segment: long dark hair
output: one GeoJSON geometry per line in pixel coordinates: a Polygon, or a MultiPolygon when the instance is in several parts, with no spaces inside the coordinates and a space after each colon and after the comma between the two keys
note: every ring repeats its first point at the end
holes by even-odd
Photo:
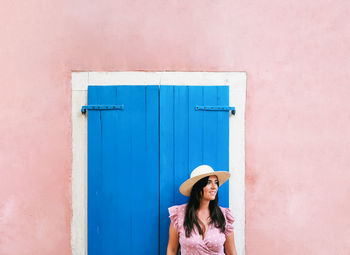
{"type": "MultiPolygon", "coordinates": [[[[186,207],[186,211],[185,215],[184,224],[185,233],[186,237],[190,237],[192,231],[195,225],[200,235],[204,235],[203,231],[204,227],[197,217],[196,213],[199,208],[200,204],[200,200],[203,194],[203,189],[208,183],[209,176],[203,178],[196,182],[192,189],[189,200],[186,207]]],[[[218,194],[216,194],[215,200],[211,200],[209,203],[210,216],[211,220],[210,224],[214,223],[214,227],[219,228],[222,233],[226,232],[225,231],[225,219],[223,214],[221,210],[218,205],[218,194]]]]}

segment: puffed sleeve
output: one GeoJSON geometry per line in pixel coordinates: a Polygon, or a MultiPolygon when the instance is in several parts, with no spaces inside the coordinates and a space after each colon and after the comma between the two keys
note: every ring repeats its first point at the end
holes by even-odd
{"type": "Polygon", "coordinates": [[[178,212],[179,214],[178,210],[179,206],[173,206],[169,208],[168,209],[169,213],[169,217],[171,221],[172,222],[174,227],[177,230],[175,231],[179,231],[178,212]]]}
{"type": "Polygon", "coordinates": [[[228,208],[226,208],[224,209],[225,213],[226,224],[225,227],[225,235],[228,235],[233,232],[234,228],[233,225],[234,221],[235,221],[232,213],[230,209],[228,208]]]}

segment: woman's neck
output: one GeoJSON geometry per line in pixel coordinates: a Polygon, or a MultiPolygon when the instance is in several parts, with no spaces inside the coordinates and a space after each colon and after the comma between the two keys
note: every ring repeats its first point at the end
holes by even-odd
{"type": "Polygon", "coordinates": [[[210,200],[205,200],[201,199],[199,209],[199,211],[202,211],[209,210],[209,206],[210,200]]]}

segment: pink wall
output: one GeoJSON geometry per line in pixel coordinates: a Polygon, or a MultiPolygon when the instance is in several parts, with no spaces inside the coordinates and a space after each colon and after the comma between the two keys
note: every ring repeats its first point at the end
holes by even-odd
{"type": "Polygon", "coordinates": [[[350,173],[349,169],[350,127],[349,81],[350,77],[350,2],[346,0],[292,1],[263,0],[259,1],[199,0],[186,1],[142,0],[133,1],[119,0],[90,1],[76,0],[37,0],[17,1],[3,0],[0,10],[0,70],[1,75],[0,128],[0,254],[11,255],[47,254],[56,255],[71,254],[70,240],[71,200],[71,89],[70,76],[72,70],[172,70],[195,71],[247,71],[248,77],[246,135],[246,250],[248,255],[263,254],[327,254],[348,255],[350,251],[350,173]]]}

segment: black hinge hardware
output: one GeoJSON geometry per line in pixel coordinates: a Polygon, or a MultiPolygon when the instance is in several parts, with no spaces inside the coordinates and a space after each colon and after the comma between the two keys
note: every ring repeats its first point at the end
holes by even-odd
{"type": "Polygon", "coordinates": [[[122,110],[124,109],[124,105],[88,105],[86,106],[82,106],[81,111],[83,114],[86,113],[86,110],[122,110]]]}
{"type": "Polygon", "coordinates": [[[225,106],[196,106],[195,108],[196,110],[207,111],[231,111],[234,116],[236,114],[236,110],[235,107],[225,106]]]}

